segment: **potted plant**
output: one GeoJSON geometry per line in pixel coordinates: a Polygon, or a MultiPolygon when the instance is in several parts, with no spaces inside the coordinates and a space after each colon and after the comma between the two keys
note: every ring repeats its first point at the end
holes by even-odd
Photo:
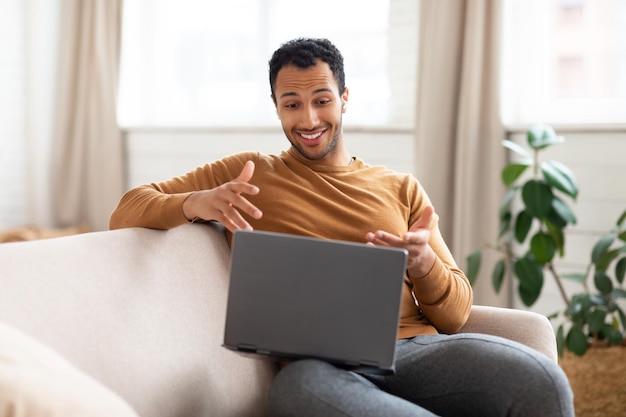
{"type": "Polygon", "coordinates": [[[566,349],[578,355],[584,355],[590,345],[618,345],[624,343],[626,326],[624,278],[626,269],[626,209],[619,217],[614,226],[591,247],[588,266],[579,273],[562,274],[558,270],[556,260],[564,255],[566,234],[565,230],[578,221],[570,205],[578,197],[578,184],[575,176],[568,167],[557,161],[544,161],[540,158],[543,150],[566,141],[549,126],[537,124],[527,132],[527,148],[505,139],[502,144],[515,154],[516,158],[502,169],[501,178],[506,190],[499,209],[499,234],[496,241],[474,251],[467,258],[467,275],[473,283],[479,272],[483,250],[495,250],[503,255],[492,268],[492,281],[494,289],[499,292],[506,277],[513,279],[517,284],[517,291],[522,302],[530,308],[537,300],[541,293],[546,275],[554,279],[565,307],[549,317],[565,320],[557,327],[556,336],[560,357],[566,349]],[[563,280],[573,280],[580,284],[580,292],[568,296],[563,280]]]}

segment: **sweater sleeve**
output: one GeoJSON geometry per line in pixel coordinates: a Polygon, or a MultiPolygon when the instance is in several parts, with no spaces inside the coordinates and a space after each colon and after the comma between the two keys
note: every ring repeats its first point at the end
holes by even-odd
{"type": "MultiPolygon", "coordinates": [[[[419,308],[428,321],[441,333],[455,333],[465,324],[469,316],[473,299],[473,291],[469,281],[462,270],[458,267],[440,232],[438,224],[438,219],[436,215],[431,228],[430,245],[436,255],[435,263],[428,273],[421,277],[409,277],[412,283],[414,296],[419,308]]],[[[429,198],[421,188],[418,193],[422,195],[418,199],[421,212],[425,205],[431,204],[429,198]]]]}
{"type": "Polygon", "coordinates": [[[433,267],[427,275],[419,278],[411,278],[414,294],[420,309],[429,322],[435,326],[439,332],[451,334],[457,332],[466,322],[469,316],[473,297],[471,287],[463,272],[447,265],[438,257],[433,267]]]}
{"type": "Polygon", "coordinates": [[[231,156],[195,169],[184,175],[161,182],[138,186],[126,192],[110,216],[109,229],[115,229],[133,227],[141,227],[157,229],[170,229],[188,222],[183,212],[182,204],[192,192],[214,188],[237,177],[247,160],[258,160],[258,153],[248,152],[231,156]]]}
{"type": "Polygon", "coordinates": [[[162,187],[158,184],[151,184],[137,187],[127,192],[121,199],[118,205],[111,215],[109,222],[109,229],[116,229],[134,227],[141,227],[159,229],[170,229],[188,222],[182,210],[182,205],[185,199],[190,195],[192,191],[172,193],[166,193],[162,191],[162,187]]]}

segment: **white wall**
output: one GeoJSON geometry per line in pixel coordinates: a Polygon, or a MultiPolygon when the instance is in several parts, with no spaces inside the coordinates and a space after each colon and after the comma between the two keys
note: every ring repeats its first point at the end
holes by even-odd
{"type": "MultiPolygon", "coordinates": [[[[256,130],[236,129],[139,129],[127,131],[125,136],[127,151],[128,187],[162,180],[185,173],[203,164],[237,152],[246,151],[257,151],[276,154],[288,147],[289,143],[280,129],[265,128],[256,130]]],[[[372,164],[381,164],[403,172],[413,172],[413,136],[410,131],[402,130],[397,131],[385,130],[362,132],[346,129],[346,141],[350,152],[372,164]]]]}

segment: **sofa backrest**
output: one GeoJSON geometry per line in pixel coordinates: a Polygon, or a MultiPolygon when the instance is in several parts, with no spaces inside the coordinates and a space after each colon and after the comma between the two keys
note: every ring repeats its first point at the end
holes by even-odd
{"type": "Polygon", "coordinates": [[[263,416],[264,398],[275,370],[273,363],[243,357],[222,347],[228,283],[229,250],[222,231],[215,226],[194,224],[163,231],[136,228],[83,234],[67,237],[0,245],[0,321],[15,327],[53,348],[76,366],[94,377],[124,398],[143,416],[158,417],[181,416],[263,416]]]}

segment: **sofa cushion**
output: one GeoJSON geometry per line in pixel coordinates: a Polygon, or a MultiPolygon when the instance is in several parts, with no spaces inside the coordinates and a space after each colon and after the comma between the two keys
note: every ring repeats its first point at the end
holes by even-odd
{"type": "Polygon", "coordinates": [[[117,395],[94,379],[77,369],[53,350],[32,338],[0,322],[0,417],[7,417],[130,417],[138,417],[133,409],[117,395]]]}

